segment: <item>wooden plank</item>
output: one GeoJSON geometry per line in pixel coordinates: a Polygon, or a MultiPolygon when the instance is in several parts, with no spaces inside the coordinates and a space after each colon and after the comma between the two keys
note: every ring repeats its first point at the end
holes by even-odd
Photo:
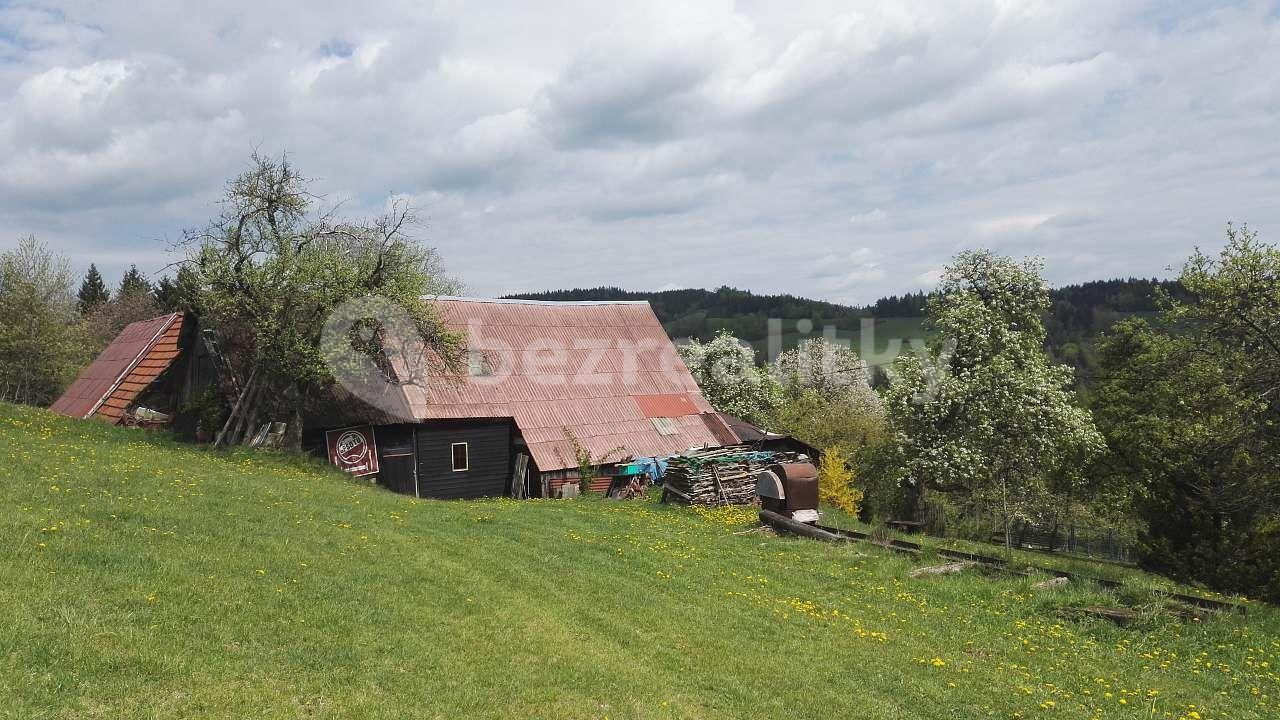
{"type": "Polygon", "coordinates": [[[692,498],[674,487],[668,483],[664,483],[663,488],[664,494],[669,492],[683,499],[688,503],[692,503],[692,498]]]}
{"type": "Polygon", "coordinates": [[[761,522],[781,530],[806,537],[837,542],[848,542],[852,539],[803,523],[769,510],[761,510],[758,515],[761,522]]]}
{"type": "Polygon", "coordinates": [[[518,499],[523,499],[527,497],[527,475],[529,456],[524,453],[519,453],[515,460],[512,481],[512,486],[511,497],[518,499]]]}

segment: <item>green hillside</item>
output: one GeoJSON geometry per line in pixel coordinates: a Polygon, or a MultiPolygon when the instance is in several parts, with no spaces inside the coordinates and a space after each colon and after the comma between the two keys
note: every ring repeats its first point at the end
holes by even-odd
{"type": "Polygon", "coordinates": [[[933,718],[1093,717],[1122,718],[1275,718],[1280,710],[1280,613],[1252,604],[1248,613],[1187,622],[1153,610],[1131,628],[1061,619],[1063,606],[1105,605],[1147,596],[1142,581],[1117,597],[1092,587],[1043,591],[1026,580],[978,574],[911,579],[912,561],[866,545],[837,546],[741,532],[754,523],[751,510],[702,514],[645,501],[423,501],[387,493],[310,462],[246,452],[216,453],[151,435],[0,404],[0,718],[771,718],[794,717],[933,718]]]}

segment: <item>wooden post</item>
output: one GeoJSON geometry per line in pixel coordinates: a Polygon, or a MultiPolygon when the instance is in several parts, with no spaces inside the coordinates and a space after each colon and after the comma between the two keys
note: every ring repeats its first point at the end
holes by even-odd
{"type": "Polygon", "coordinates": [[[723,489],[716,466],[713,464],[711,467],[711,474],[717,497],[722,503],[725,499],[724,491],[723,489]]]}
{"type": "Polygon", "coordinates": [[[529,456],[523,453],[518,453],[516,457],[512,481],[511,493],[511,497],[515,499],[527,499],[527,472],[529,456]]]}

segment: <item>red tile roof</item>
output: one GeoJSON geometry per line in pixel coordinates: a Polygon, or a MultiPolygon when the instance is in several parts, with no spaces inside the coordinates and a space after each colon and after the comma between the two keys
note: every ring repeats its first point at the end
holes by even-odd
{"type": "Polygon", "coordinates": [[[696,446],[721,445],[699,414],[712,411],[647,302],[564,303],[441,298],[434,302],[448,328],[465,333],[469,350],[482,352],[494,371],[491,376],[459,378],[406,388],[409,405],[416,419],[491,417],[513,417],[540,471],[577,467],[573,448],[564,431],[569,429],[596,458],[622,447],[623,451],[610,457],[674,454],[696,446]],[[672,417],[677,433],[664,435],[653,425],[652,417],[672,417]]]}
{"type": "Polygon", "coordinates": [[[183,320],[181,312],[132,323],[126,327],[49,409],[76,418],[98,417],[113,423],[118,422],[139,394],[166,369],[180,353],[179,342],[183,320]]]}

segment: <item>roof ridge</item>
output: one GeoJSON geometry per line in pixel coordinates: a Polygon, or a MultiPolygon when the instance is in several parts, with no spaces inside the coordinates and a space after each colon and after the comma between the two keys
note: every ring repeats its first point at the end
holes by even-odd
{"type": "Polygon", "coordinates": [[[424,295],[423,300],[437,300],[505,304],[519,304],[549,306],[584,306],[607,305],[650,305],[648,300],[599,300],[577,301],[561,301],[535,300],[511,298],[488,298],[461,296],[437,295],[424,295]]]}
{"type": "Polygon", "coordinates": [[[88,419],[94,415],[142,360],[157,344],[161,336],[169,330],[173,324],[184,313],[178,312],[138,321],[129,325],[162,321],[158,329],[118,376],[105,392],[82,419],[88,419]]]}

